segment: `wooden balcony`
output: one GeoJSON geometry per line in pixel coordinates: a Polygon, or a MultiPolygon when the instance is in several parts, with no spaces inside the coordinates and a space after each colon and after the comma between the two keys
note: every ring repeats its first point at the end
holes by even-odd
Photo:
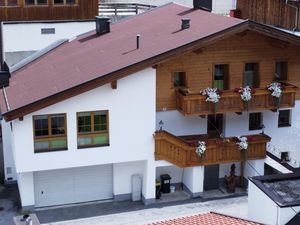
{"type": "Polygon", "coordinates": [[[238,112],[249,111],[275,110],[279,108],[290,108],[295,106],[295,100],[296,92],[298,88],[292,85],[286,85],[283,92],[279,105],[276,103],[276,99],[272,96],[269,91],[264,88],[260,88],[256,90],[248,104],[243,102],[239,94],[234,91],[230,90],[223,91],[220,100],[215,107],[215,104],[210,102],[206,102],[206,96],[204,96],[199,93],[185,93],[181,90],[176,90],[176,108],[183,114],[187,116],[190,115],[206,115],[218,113],[238,112]]]}
{"type": "Polygon", "coordinates": [[[249,145],[246,154],[238,148],[235,137],[222,139],[218,138],[211,139],[204,135],[187,136],[177,137],[165,131],[159,131],[154,134],[155,144],[155,160],[165,160],[181,168],[187,167],[209,165],[224,163],[231,163],[246,160],[264,159],[266,156],[266,150],[267,144],[271,139],[268,135],[262,134],[247,136],[249,140],[249,145]],[[207,142],[206,143],[207,148],[203,157],[200,158],[196,153],[196,147],[199,140],[207,142]]]}

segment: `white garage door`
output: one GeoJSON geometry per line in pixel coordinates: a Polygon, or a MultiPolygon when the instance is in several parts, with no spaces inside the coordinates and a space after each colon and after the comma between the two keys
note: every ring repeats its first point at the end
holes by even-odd
{"type": "Polygon", "coordinates": [[[68,169],[34,172],[35,206],[38,207],[74,203],[91,201],[109,199],[113,198],[113,172],[112,165],[103,165],[99,166],[84,167],[68,169]]]}

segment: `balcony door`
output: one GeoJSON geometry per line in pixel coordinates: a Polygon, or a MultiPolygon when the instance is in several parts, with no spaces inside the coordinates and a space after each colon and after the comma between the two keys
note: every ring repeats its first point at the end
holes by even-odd
{"type": "Polygon", "coordinates": [[[223,90],[228,90],[229,70],[229,65],[225,64],[214,65],[214,78],[213,87],[223,90]]]}
{"type": "Polygon", "coordinates": [[[259,76],[259,64],[257,63],[246,63],[245,65],[244,78],[243,85],[244,87],[247,86],[258,88],[260,83],[259,76]]]}
{"type": "Polygon", "coordinates": [[[223,134],[223,114],[218,114],[214,115],[208,115],[207,120],[207,133],[211,138],[218,137],[219,137],[222,132],[223,134]]]}

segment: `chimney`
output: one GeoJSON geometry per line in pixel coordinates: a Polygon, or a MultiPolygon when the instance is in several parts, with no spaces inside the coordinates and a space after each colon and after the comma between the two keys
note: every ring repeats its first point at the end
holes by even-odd
{"type": "Polygon", "coordinates": [[[0,22],[0,88],[1,88],[9,86],[9,81],[10,75],[9,68],[5,62],[4,59],[4,53],[3,36],[3,22],[0,22]]]}
{"type": "Polygon", "coordinates": [[[106,17],[104,17],[96,16],[96,32],[98,35],[102,35],[106,33],[109,33],[110,31],[110,18],[106,17]]]}
{"type": "Polygon", "coordinates": [[[198,9],[205,10],[211,12],[212,10],[212,0],[193,0],[193,3],[194,9],[198,9]]]}
{"type": "Polygon", "coordinates": [[[181,26],[182,30],[187,29],[190,27],[190,19],[184,18],[183,17],[181,26]]]}

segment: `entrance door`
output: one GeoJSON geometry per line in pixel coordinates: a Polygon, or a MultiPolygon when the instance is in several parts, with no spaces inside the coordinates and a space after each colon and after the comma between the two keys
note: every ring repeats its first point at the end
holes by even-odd
{"type": "Polygon", "coordinates": [[[207,122],[207,134],[212,138],[217,137],[221,136],[220,135],[223,131],[223,114],[219,114],[215,115],[208,115],[207,122]]]}
{"type": "Polygon", "coordinates": [[[213,165],[205,166],[204,173],[204,190],[208,190],[217,189],[219,188],[219,164],[215,165],[213,165]]]}

